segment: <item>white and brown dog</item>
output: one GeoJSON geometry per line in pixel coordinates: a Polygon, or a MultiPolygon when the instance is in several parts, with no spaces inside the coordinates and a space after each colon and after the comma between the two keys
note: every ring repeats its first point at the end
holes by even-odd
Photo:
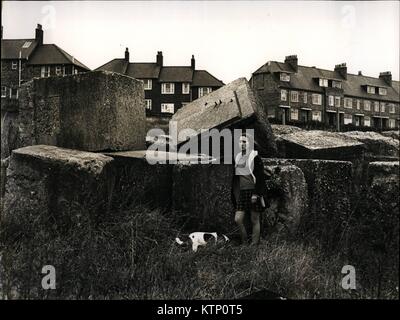
{"type": "Polygon", "coordinates": [[[186,236],[189,238],[182,241],[179,237],[175,238],[176,243],[180,245],[184,245],[191,244],[192,248],[193,251],[196,252],[199,246],[204,246],[211,242],[216,243],[214,244],[223,242],[224,243],[229,241],[229,239],[225,234],[219,235],[215,232],[194,232],[186,236]]]}

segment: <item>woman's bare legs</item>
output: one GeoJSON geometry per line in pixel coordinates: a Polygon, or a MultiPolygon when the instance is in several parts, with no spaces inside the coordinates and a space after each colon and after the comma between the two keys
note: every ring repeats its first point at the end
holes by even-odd
{"type": "Polygon", "coordinates": [[[258,244],[260,240],[260,214],[257,212],[252,211],[251,213],[252,231],[252,245],[258,244]]]}
{"type": "Polygon", "coordinates": [[[235,216],[235,221],[239,228],[241,239],[243,244],[247,243],[247,234],[246,229],[244,224],[244,220],[245,212],[243,211],[236,211],[235,216]]]}

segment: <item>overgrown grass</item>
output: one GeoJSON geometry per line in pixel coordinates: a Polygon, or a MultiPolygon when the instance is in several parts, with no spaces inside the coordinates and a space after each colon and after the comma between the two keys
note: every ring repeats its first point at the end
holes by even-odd
{"type": "MultiPolygon", "coordinates": [[[[298,240],[290,240],[278,235],[265,238],[258,247],[236,245],[234,241],[227,244],[202,247],[195,253],[174,243],[174,239],[182,231],[168,214],[141,206],[100,217],[80,208],[70,213],[68,224],[58,224],[55,217],[47,217],[33,212],[8,219],[2,227],[1,238],[4,273],[4,290],[8,298],[141,299],[236,299],[263,289],[267,289],[292,299],[315,298],[376,298],[374,274],[363,275],[363,282],[358,283],[357,290],[347,291],[341,288],[341,268],[349,262],[343,253],[327,252],[325,248],[318,248],[318,242],[305,244],[298,240]],[[41,290],[41,267],[47,264],[55,265],[57,275],[57,290],[41,290]]],[[[398,298],[393,276],[381,285],[380,298],[398,298]]]]}

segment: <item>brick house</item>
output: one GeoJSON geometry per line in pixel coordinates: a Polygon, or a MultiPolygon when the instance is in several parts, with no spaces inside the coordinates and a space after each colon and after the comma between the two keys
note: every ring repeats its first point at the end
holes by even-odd
{"type": "Polygon", "coordinates": [[[90,69],[55,44],[43,44],[44,35],[41,24],[38,24],[35,33],[35,38],[23,39],[3,39],[3,28],[1,34],[1,110],[14,110],[17,108],[18,96],[18,89],[21,84],[36,77],[60,76],[89,71],[90,69]]]}
{"type": "Polygon", "coordinates": [[[362,75],[360,71],[357,75],[348,73],[345,62],[335,66],[334,71],[311,67],[298,65],[298,60],[296,55],[286,57],[284,62],[269,61],[253,73],[250,82],[251,86],[256,91],[263,102],[271,121],[286,124],[317,122],[325,123],[327,127],[335,128],[340,130],[344,125],[350,125],[362,127],[373,127],[381,130],[399,128],[399,114],[400,90],[399,81],[392,80],[391,72],[383,72],[376,78],[362,75]]]}
{"type": "Polygon", "coordinates": [[[163,66],[163,56],[161,51],[157,52],[156,61],[152,63],[130,62],[128,47],[126,48],[125,57],[114,59],[96,69],[115,72],[123,74],[144,81],[146,108],[146,116],[165,116],[170,117],[180,108],[186,104],[202,96],[223,86],[225,84],[205,70],[195,70],[195,59],[192,55],[190,66],[163,66]]]}

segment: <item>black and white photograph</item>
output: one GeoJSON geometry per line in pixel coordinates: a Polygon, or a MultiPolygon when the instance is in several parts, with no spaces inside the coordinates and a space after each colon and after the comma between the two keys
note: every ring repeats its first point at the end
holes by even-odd
{"type": "Polygon", "coordinates": [[[399,300],[399,251],[400,1],[136,1],[1,1],[1,200],[0,223],[0,300],[100,300],[149,301],[149,320],[168,315],[170,319],[218,316],[233,319],[250,313],[247,303],[263,300],[266,307],[271,300],[284,304],[292,301],[359,300],[399,300]]]}

